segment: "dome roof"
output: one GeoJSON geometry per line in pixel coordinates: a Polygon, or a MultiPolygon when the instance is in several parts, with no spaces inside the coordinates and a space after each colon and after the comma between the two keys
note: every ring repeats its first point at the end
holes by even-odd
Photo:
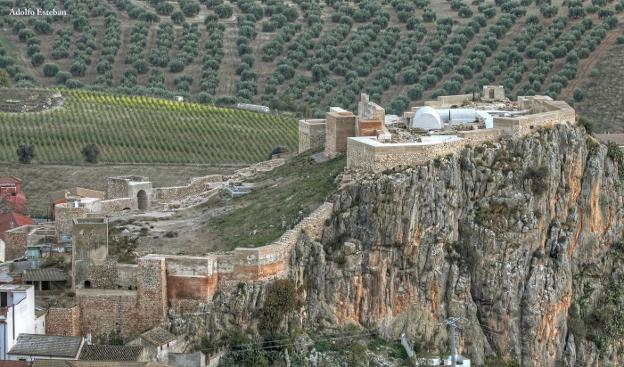
{"type": "Polygon", "coordinates": [[[439,114],[434,108],[427,106],[423,106],[416,112],[412,120],[411,127],[416,128],[427,130],[436,129],[442,129],[442,122],[439,114]]]}

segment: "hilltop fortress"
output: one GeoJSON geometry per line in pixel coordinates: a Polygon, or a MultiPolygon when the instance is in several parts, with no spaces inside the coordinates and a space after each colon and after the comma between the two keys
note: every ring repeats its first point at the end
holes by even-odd
{"type": "MultiPolygon", "coordinates": [[[[211,303],[217,292],[230,290],[241,282],[267,281],[288,277],[293,247],[302,236],[320,241],[325,224],[334,209],[332,203],[324,203],[299,223],[276,240],[264,246],[253,248],[242,248],[199,256],[150,254],[138,258],[135,264],[123,264],[109,254],[109,217],[122,216],[125,211],[168,210],[173,203],[197,204],[190,199],[201,193],[204,198],[215,195],[232,181],[247,177],[253,172],[271,170],[285,161],[281,159],[259,163],[229,176],[215,175],[195,178],[187,186],[155,188],[146,176],[121,176],[108,178],[106,192],[79,188],[53,193],[50,197],[55,222],[19,227],[7,232],[7,251],[12,254],[23,253],[39,246],[49,238],[58,238],[58,253],[65,247],[71,250],[71,290],[75,295],[73,303],[51,308],[47,312],[46,333],[57,335],[100,335],[118,330],[124,338],[131,338],[154,327],[167,324],[168,316],[192,313],[203,305],[211,303]]],[[[501,87],[485,86],[482,95],[441,96],[400,116],[387,116],[383,108],[372,102],[363,94],[359,103],[357,115],[340,108],[331,108],[325,119],[299,120],[299,152],[322,150],[321,154],[331,158],[346,154],[348,168],[381,171],[396,167],[423,164],[435,158],[458,152],[464,147],[498,139],[505,136],[523,136],[544,127],[575,123],[575,111],[563,101],[554,101],[546,96],[520,97],[514,102],[507,100],[501,87]]]]}
{"type": "Polygon", "coordinates": [[[399,118],[385,115],[384,109],[369,100],[367,95],[363,94],[359,103],[357,116],[340,108],[332,107],[324,119],[299,120],[299,152],[324,149],[325,156],[332,158],[339,154],[347,154],[347,167],[376,171],[381,171],[400,166],[419,165],[439,157],[458,152],[467,145],[476,145],[505,136],[523,136],[544,127],[551,127],[557,124],[575,124],[576,119],[575,110],[563,101],[555,101],[547,96],[533,96],[519,97],[514,103],[505,98],[503,86],[484,86],[481,94],[441,96],[434,100],[425,102],[424,106],[414,108],[399,118]]]}

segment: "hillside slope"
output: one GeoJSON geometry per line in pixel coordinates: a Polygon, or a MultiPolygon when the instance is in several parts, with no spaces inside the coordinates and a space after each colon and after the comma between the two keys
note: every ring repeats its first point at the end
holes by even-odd
{"type": "MultiPolygon", "coordinates": [[[[358,94],[364,91],[394,114],[435,95],[466,92],[485,84],[504,84],[508,95],[546,93],[556,98],[569,83],[576,83],[577,76],[588,78],[579,68],[579,62],[605,52],[599,45],[613,33],[624,6],[618,1],[595,0],[591,2],[572,1],[456,0],[381,0],[345,1],[297,0],[293,2],[242,0],[127,1],[119,0],[78,2],[54,0],[45,3],[68,12],[66,17],[18,17],[6,15],[0,18],[0,67],[7,69],[18,85],[30,85],[111,88],[125,93],[170,96],[176,94],[190,96],[204,102],[231,103],[241,101],[266,104],[279,109],[297,110],[302,114],[322,115],[330,105],[353,109],[358,94]]],[[[2,0],[0,4],[0,14],[8,14],[12,7],[37,7],[33,0],[2,0]]]]}
{"type": "MultiPolygon", "coordinates": [[[[35,147],[35,163],[71,163],[84,161],[80,151],[88,144],[97,144],[101,152],[100,161],[126,163],[194,163],[218,165],[240,165],[266,160],[274,147],[282,146],[292,151],[296,148],[297,130],[297,121],[288,117],[237,110],[145,97],[130,97],[93,92],[62,90],[61,94],[64,100],[63,105],[41,112],[15,113],[0,113],[0,161],[17,161],[16,148],[21,144],[31,144],[35,147]]],[[[0,89],[2,102],[16,94],[10,89],[0,89]]]]}

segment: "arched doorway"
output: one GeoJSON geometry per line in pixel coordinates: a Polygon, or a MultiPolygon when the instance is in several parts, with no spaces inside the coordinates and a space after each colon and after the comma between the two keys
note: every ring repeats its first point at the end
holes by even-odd
{"type": "Polygon", "coordinates": [[[147,209],[148,205],[148,200],[146,192],[144,190],[140,190],[137,194],[138,205],[138,209],[140,210],[144,210],[147,209]]]}

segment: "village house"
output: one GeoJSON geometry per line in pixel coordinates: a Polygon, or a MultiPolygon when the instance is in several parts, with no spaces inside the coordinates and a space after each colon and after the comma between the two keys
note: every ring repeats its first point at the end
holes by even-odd
{"type": "Polygon", "coordinates": [[[47,335],[41,335],[24,333],[19,335],[15,343],[7,354],[9,360],[18,360],[33,361],[37,359],[59,359],[76,360],[80,354],[81,349],[84,343],[83,337],[47,335]]]}
{"type": "Polygon", "coordinates": [[[35,315],[35,298],[34,287],[30,285],[1,284],[0,287],[0,359],[18,359],[16,358],[7,358],[8,351],[13,348],[20,334],[33,334],[40,330],[37,326],[37,319],[35,315]]]}
{"type": "Polygon", "coordinates": [[[145,332],[129,343],[129,345],[142,346],[147,352],[148,359],[162,362],[166,362],[168,359],[168,355],[170,351],[177,351],[178,347],[177,338],[175,335],[160,327],[156,327],[145,332]]]}

